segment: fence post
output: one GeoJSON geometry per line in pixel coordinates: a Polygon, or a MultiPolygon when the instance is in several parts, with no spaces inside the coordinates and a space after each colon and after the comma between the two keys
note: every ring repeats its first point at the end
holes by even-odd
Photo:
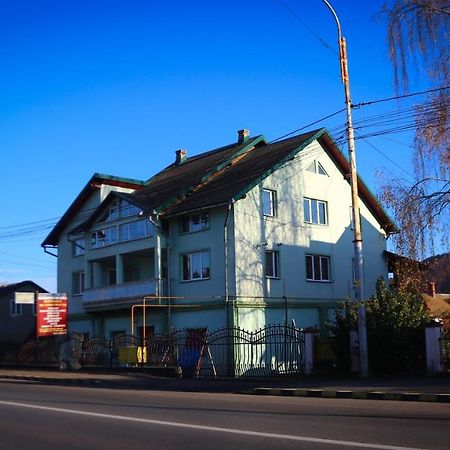
{"type": "Polygon", "coordinates": [[[314,365],[314,359],[313,357],[314,353],[313,349],[314,341],[314,333],[310,332],[305,332],[304,335],[304,372],[306,376],[312,373],[314,365]]]}
{"type": "Polygon", "coordinates": [[[441,343],[442,327],[439,325],[435,326],[430,326],[425,329],[426,349],[427,371],[430,375],[443,372],[442,358],[441,343]]]}

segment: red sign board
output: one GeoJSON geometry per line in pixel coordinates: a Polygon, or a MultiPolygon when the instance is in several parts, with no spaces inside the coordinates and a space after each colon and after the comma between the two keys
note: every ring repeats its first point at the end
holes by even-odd
{"type": "Polygon", "coordinates": [[[41,337],[67,334],[67,294],[39,294],[37,301],[37,336],[41,337]]]}

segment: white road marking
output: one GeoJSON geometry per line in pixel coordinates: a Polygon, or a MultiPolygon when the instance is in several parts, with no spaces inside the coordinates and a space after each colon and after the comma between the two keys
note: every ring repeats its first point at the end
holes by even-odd
{"type": "Polygon", "coordinates": [[[387,450],[426,450],[417,448],[386,445],[328,439],[283,434],[252,431],[209,426],[158,420],[99,413],[68,409],[51,407],[39,405],[5,401],[0,400],[0,405],[27,408],[69,414],[133,422],[164,426],[192,429],[204,431],[209,431],[232,434],[278,439],[318,443],[322,444],[348,446],[363,448],[369,448],[387,450]]]}

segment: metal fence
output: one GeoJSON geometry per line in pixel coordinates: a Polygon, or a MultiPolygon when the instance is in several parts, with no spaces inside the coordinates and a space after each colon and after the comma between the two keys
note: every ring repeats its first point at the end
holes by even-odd
{"type": "Polygon", "coordinates": [[[299,329],[294,327],[279,325],[272,325],[256,331],[251,332],[235,327],[222,329],[209,333],[204,330],[198,330],[196,334],[189,330],[183,330],[174,334],[176,352],[178,364],[185,376],[194,376],[198,378],[218,379],[237,378],[251,379],[287,377],[298,376],[304,373],[304,333],[299,329]]]}
{"type": "Polygon", "coordinates": [[[285,377],[302,375],[304,368],[304,334],[300,329],[290,326],[274,325],[252,332],[237,328],[224,328],[211,332],[204,328],[178,330],[172,334],[151,336],[144,344],[137,336],[121,335],[112,340],[96,337],[87,337],[75,334],[61,346],[59,359],[64,366],[70,368],[117,367],[136,366],[172,368],[180,370],[183,377],[193,377],[207,379],[221,379],[236,378],[253,379],[285,377]]]}

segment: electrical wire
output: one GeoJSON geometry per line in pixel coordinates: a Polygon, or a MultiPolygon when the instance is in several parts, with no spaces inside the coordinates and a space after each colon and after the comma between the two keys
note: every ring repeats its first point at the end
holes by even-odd
{"type": "Polygon", "coordinates": [[[304,21],[282,0],[277,0],[279,4],[289,12],[297,21],[315,37],[318,39],[323,46],[338,56],[338,52],[319,35],[304,21]]]}
{"type": "MultiPolygon", "coordinates": [[[[408,107],[391,112],[373,115],[354,121],[355,140],[364,140],[392,164],[404,171],[401,166],[375,146],[367,141],[368,138],[385,136],[392,134],[408,132],[421,126],[436,126],[442,123],[429,122],[429,115],[435,114],[442,107],[446,108],[450,107],[450,99],[446,98],[438,103],[430,101],[419,106],[408,107]]],[[[18,240],[10,239],[23,236],[27,236],[53,228],[63,216],[15,225],[1,226],[0,240],[5,243],[39,239],[40,237],[18,240]]],[[[271,144],[300,132],[317,124],[340,114],[347,109],[343,108],[317,120],[283,135],[269,142],[271,144]]],[[[346,122],[338,126],[329,128],[329,132],[339,146],[347,143],[346,122]]],[[[450,88],[445,86],[444,88],[434,89],[393,97],[361,103],[356,106],[366,106],[412,96],[424,94],[450,88]]],[[[97,207],[82,211],[78,217],[82,220],[88,217],[97,207]]]]}
{"type": "Polygon", "coordinates": [[[352,108],[358,108],[379,103],[391,101],[415,96],[422,95],[429,93],[437,92],[438,91],[450,89],[450,86],[445,86],[443,87],[435,88],[423,91],[416,92],[392,97],[374,100],[372,101],[356,103],[357,104],[352,104],[352,108]]]}

